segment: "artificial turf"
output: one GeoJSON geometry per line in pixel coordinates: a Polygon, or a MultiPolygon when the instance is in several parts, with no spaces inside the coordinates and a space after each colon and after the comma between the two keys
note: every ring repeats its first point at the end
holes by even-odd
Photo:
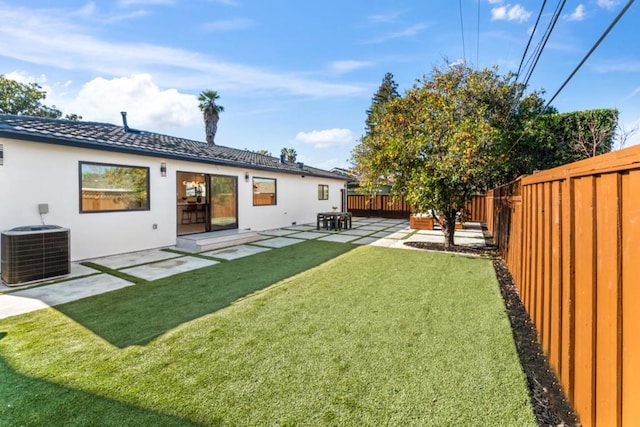
{"type": "Polygon", "coordinates": [[[310,241],[143,284],[0,321],[0,425],[403,425],[536,425],[526,385],[490,260],[448,254],[310,241]]]}

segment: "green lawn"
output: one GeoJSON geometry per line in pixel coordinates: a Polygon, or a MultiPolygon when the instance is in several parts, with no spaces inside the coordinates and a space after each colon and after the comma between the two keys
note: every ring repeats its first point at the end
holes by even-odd
{"type": "Polygon", "coordinates": [[[490,260],[446,254],[310,241],[153,282],[0,321],[0,425],[329,425],[350,426],[498,425],[511,426],[536,425],[521,367],[490,260]]]}

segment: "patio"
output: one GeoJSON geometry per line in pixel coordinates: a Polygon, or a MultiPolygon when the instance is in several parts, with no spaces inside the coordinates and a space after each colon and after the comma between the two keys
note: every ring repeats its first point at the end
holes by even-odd
{"type": "MultiPolygon", "coordinates": [[[[250,243],[241,243],[191,255],[183,252],[169,251],[160,249],[129,253],[72,263],[71,274],[63,280],[34,284],[18,287],[10,287],[0,284],[0,319],[60,304],[133,285],[136,283],[101,270],[114,270],[144,281],[151,281],[233,260],[276,248],[280,248],[310,240],[377,246],[402,249],[414,249],[403,244],[408,241],[419,242],[427,241],[440,242],[444,239],[440,230],[411,230],[408,220],[355,217],[352,221],[352,228],[339,231],[316,229],[316,224],[305,224],[260,232],[257,238],[252,238],[250,243]],[[82,264],[89,263],[101,269],[95,269],[82,264]]],[[[477,247],[485,246],[480,224],[469,223],[466,229],[456,231],[456,244],[477,247]]],[[[229,232],[221,232],[222,242],[226,241],[229,232]]]]}

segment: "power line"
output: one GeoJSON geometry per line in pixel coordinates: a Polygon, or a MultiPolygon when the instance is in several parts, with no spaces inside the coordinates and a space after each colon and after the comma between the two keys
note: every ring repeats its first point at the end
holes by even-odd
{"type": "Polygon", "coordinates": [[[564,88],[582,66],[601,43],[626,12],[634,2],[636,0],[629,0],[625,7],[624,7],[608,27],[605,31],[588,52],[585,56],[580,62],[561,86],[551,98],[548,102],[543,109],[542,114],[549,107],[551,103],[564,88]]]}
{"type": "Polygon", "coordinates": [[[460,22],[461,28],[462,42],[463,56],[463,60],[466,62],[465,38],[464,35],[463,17],[462,10],[462,0],[459,0],[459,8],[460,22]]]}
{"type": "Polygon", "coordinates": [[[524,51],[516,75],[516,82],[519,77],[523,64],[533,38],[537,30],[537,27],[544,10],[547,0],[544,0],[538,15],[532,31],[524,51]]]}
{"type": "MultiPolygon", "coordinates": [[[[546,104],[540,112],[533,119],[533,124],[541,117],[549,107],[554,99],[555,99],[586,61],[606,37],[634,2],[636,0],[629,0],[625,6],[607,28],[592,47],[587,53],[565,81],[546,104]]],[[[508,151],[510,153],[513,149],[520,141],[524,135],[524,131],[517,140],[513,143],[508,151]]]]}
{"type": "Polygon", "coordinates": [[[566,3],[566,0],[561,0],[558,5],[549,25],[537,47],[534,55],[535,57],[531,66],[527,72],[525,81],[523,83],[526,88],[533,72],[538,62],[552,32],[561,14],[563,8],[566,3]]]}
{"type": "Polygon", "coordinates": [[[479,67],[479,60],[480,40],[480,7],[481,1],[477,0],[477,34],[476,55],[476,66],[479,67]]]}

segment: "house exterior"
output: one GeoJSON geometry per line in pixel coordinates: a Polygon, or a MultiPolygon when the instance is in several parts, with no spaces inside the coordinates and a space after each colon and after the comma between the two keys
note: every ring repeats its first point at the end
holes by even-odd
{"type": "Polygon", "coordinates": [[[139,130],[105,123],[60,120],[0,114],[0,231],[36,224],[58,225],[70,230],[71,261],[175,245],[179,236],[228,229],[260,231],[316,221],[316,214],[337,207],[346,210],[346,177],[300,163],[288,163],[281,159],[252,152],[139,130]]]}

